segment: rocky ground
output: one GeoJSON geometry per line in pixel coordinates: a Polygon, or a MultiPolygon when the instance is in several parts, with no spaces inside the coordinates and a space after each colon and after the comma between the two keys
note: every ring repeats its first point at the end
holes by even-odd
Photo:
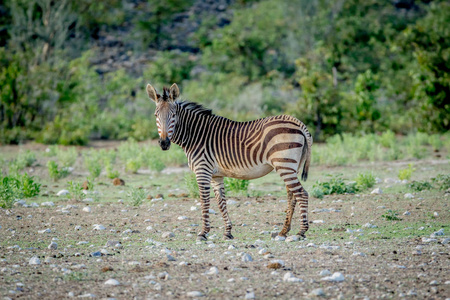
{"type": "MultiPolygon", "coordinates": [[[[304,241],[291,237],[284,241],[271,239],[270,233],[280,230],[284,218],[285,198],[269,196],[257,197],[234,197],[229,200],[229,210],[234,224],[234,241],[222,241],[223,224],[219,215],[212,210],[212,228],[208,242],[197,242],[195,238],[200,222],[199,202],[192,199],[154,199],[138,207],[129,206],[122,199],[103,202],[75,202],[56,196],[44,202],[0,210],[0,295],[7,299],[89,298],[144,299],[183,299],[198,298],[221,299],[241,298],[250,299],[293,299],[321,297],[325,299],[376,299],[380,298],[443,299],[450,297],[450,253],[448,196],[441,192],[425,192],[406,197],[402,194],[339,195],[311,201],[310,212],[311,227],[304,241]],[[392,221],[383,217],[388,209],[399,212],[400,220],[392,221]]],[[[296,221],[292,234],[299,228],[296,221]]]]}

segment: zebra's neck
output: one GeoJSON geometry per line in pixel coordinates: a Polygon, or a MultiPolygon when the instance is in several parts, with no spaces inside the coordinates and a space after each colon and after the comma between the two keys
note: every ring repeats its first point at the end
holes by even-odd
{"type": "Polygon", "coordinates": [[[198,146],[208,129],[208,125],[213,117],[218,117],[212,114],[211,110],[205,108],[198,104],[191,102],[177,102],[176,111],[177,121],[171,141],[186,150],[190,149],[195,146],[198,146]]]}

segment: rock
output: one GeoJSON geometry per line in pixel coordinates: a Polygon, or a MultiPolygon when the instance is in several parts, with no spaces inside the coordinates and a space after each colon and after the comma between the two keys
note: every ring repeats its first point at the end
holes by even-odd
{"type": "Polygon", "coordinates": [[[230,245],[228,248],[228,250],[232,250],[237,248],[233,245],[230,245]]]}
{"type": "Polygon", "coordinates": [[[212,267],[204,274],[209,275],[217,275],[219,272],[218,268],[214,266],[215,267],[212,267]]]}
{"type": "Polygon", "coordinates": [[[14,204],[15,207],[21,207],[26,206],[26,201],[24,200],[17,200],[14,204]]]}
{"type": "Polygon", "coordinates": [[[325,296],[325,294],[322,288],[319,288],[312,290],[310,293],[311,296],[317,296],[322,297],[320,296],[325,296]]]}
{"type": "Polygon", "coordinates": [[[82,209],[85,213],[86,212],[90,213],[92,209],[90,208],[92,207],[87,206],[82,209]]]}
{"type": "Polygon", "coordinates": [[[64,189],[62,190],[60,190],[57,194],[57,196],[64,196],[69,194],[69,191],[64,189]]]}
{"type": "Polygon", "coordinates": [[[209,209],[209,213],[212,214],[216,214],[215,210],[211,209],[209,209]]]}
{"type": "Polygon", "coordinates": [[[108,285],[116,286],[120,285],[120,282],[115,279],[110,279],[108,280],[103,284],[108,285]]]}
{"type": "Polygon", "coordinates": [[[174,233],[172,232],[165,232],[162,234],[162,238],[170,238],[175,237],[174,233]]]}
{"type": "Polygon", "coordinates": [[[430,285],[435,286],[439,285],[439,282],[436,280],[434,280],[430,282],[430,285]]]}
{"type": "Polygon", "coordinates": [[[195,206],[191,206],[190,210],[193,211],[195,211],[199,209],[195,206]]]}
{"type": "Polygon", "coordinates": [[[367,223],[362,226],[364,228],[377,228],[377,226],[370,223],[367,223]]]}
{"type": "Polygon", "coordinates": [[[334,272],[333,275],[325,277],[320,280],[324,281],[337,282],[341,282],[345,280],[345,278],[343,274],[339,272],[334,272]]]}
{"type": "Polygon", "coordinates": [[[325,270],[320,271],[319,275],[322,276],[326,276],[331,275],[331,272],[327,269],[323,269],[325,270]]]}
{"type": "Polygon", "coordinates": [[[79,231],[77,230],[81,230],[82,227],[80,225],[76,225],[78,226],[75,226],[74,230],[79,231]]]}
{"type": "Polygon", "coordinates": [[[58,245],[57,244],[56,242],[51,242],[48,247],[48,249],[52,250],[56,250],[58,245]]]}
{"type": "Polygon", "coordinates": [[[303,280],[294,276],[291,272],[287,272],[283,277],[283,281],[286,282],[303,282],[303,280]]]}
{"type": "Polygon", "coordinates": [[[43,230],[38,231],[38,233],[42,234],[45,233],[51,233],[51,230],[48,228],[43,230]]]}
{"type": "Polygon", "coordinates": [[[414,195],[410,193],[406,193],[404,196],[405,199],[413,199],[414,197],[414,195]]]}
{"type": "Polygon", "coordinates": [[[406,216],[408,215],[410,215],[412,214],[408,211],[406,211],[402,214],[406,216]]]}
{"type": "Polygon", "coordinates": [[[170,279],[170,276],[168,272],[165,271],[163,272],[158,273],[158,276],[156,276],[160,279],[162,279],[166,280],[170,279]]]}
{"type": "Polygon", "coordinates": [[[285,240],[285,242],[294,242],[299,240],[299,236],[295,235],[294,235],[287,237],[285,240]]]}
{"type": "Polygon", "coordinates": [[[277,235],[274,239],[276,241],[284,241],[287,239],[285,237],[277,235]]]}
{"type": "Polygon", "coordinates": [[[36,256],[32,257],[29,261],[29,264],[32,265],[40,265],[41,263],[40,259],[36,256]]]}
{"type": "Polygon", "coordinates": [[[80,295],[79,294],[78,298],[94,298],[96,297],[95,294],[89,293],[86,294],[80,295]]]}
{"type": "Polygon", "coordinates": [[[444,234],[444,229],[440,229],[440,230],[435,232],[430,235],[431,238],[433,238],[437,236],[443,236],[444,234]]]}
{"type": "Polygon", "coordinates": [[[233,205],[237,204],[237,201],[230,199],[228,200],[227,201],[227,205],[233,205]]]}
{"type": "Polygon", "coordinates": [[[179,215],[178,220],[185,220],[189,218],[186,216],[180,216],[179,215]]]}
{"type": "Polygon", "coordinates": [[[93,230],[99,230],[97,231],[101,230],[105,230],[106,229],[103,225],[99,224],[94,224],[94,226],[93,230]]]}
{"type": "Polygon", "coordinates": [[[247,292],[244,298],[247,299],[255,299],[255,295],[254,292],[247,292]]]}
{"type": "Polygon", "coordinates": [[[41,206],[48,206],[51,207],[56,205],[52,202],[50,201],[49,201],[50,202],[45,202],[41,203],[41,206]]]}
{"type": "Polygon", "coordinates": [[[112,182],[114,186],[123,186],[125,185],[125,181],[119,178],[114,178],[112,182]]]}
{"type": "Polygon", "coordinates": [[[167,254],[166,257],[167,257],[167,261],[176,261],[176,259],[171,255],[167,254]]]}
{"type": "Polygon", "coordinates": [[[383,193],[381,189],[382,188],[378,188],[374,189],[371,193],[372,194],[382,194],[383,193]]]}
{"type": "Polygon", "coordinates": [[[113,247],[120,248],[122,246],[120,242],[118,241],[107,241],[105,245],[105,247],[113,247]]]}
{"type": "Polygon", "coordinates": [[[445,244],[443,245],[450,243],[450,238],[446,238],[442,240],[441,243],[441,244],[445,244]]]}
{"type": "Polygon", "coordinates": [[[433,213],[434,217],[438,217],[440,215],[436,212],[433,213]]]}
{"type": "Polygon", "coordinates": [[[202,292],[198,291],[190,291],[192,292],[188,292],[186,293],[187,297],[195,298],[196,297],[202,297],[205,295],[202,292]]]}
{"type": "Polygon", "coordinates": [[[242,261],[245,262],[252,262],[253,260],[250,254],[244,253],[241,258],[242,261]]]}
{"type": "Polygon", "coordinates": [[[103,254],[99,251],[98,251],[91,253],[90,256],[93,257],[101,257],[102,255],[103,254]]]}
{"type": "Polygon", "coordinates": [[[312,222],[316,224],[324,223],[324,221],[322,220],[313,220],[312,222]]]}

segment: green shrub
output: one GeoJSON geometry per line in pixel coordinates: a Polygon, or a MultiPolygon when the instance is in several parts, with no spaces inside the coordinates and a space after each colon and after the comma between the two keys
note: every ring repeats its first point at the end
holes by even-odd
{"type": "Polygon", "coordinates": [[[395,145],[396,141],[395,134],[390,130],[388,130],[382,134],[379,139],[380,142],[382,146],[387,148],[391,148],[395,145]]]}
{"type": "Polygon", "coordinates": [[[48,172],[50,177],[53,181],[56,181],[67,176],[68,176],[69,172],[68,172],[67,168],[65,168],[59,169],[58,165],[55,161],[51,160],[47,163],[48,172]]]}
{"type": "Polygon", "coordinates": [[[432,147],[434,151],[439,151],[443,146],[443,141],[442,141],[440,136],[435,134],[431,135],[430,134],[428,141],[429,143],[432,147]]]}
{"type": "Polygon", "coordinates": [[[113,166],[109,163],[108,162],[105,166],[106,176],[110,179],[118,178],[120,174],[119,171],[113,169],[113,166]]]}
{"type": "Polygon", "coordinates": [[[84,162],[85,166],[89,173],[91,178],[94,180],[100,176],[102,169],[101,161],[98,157],[94,156],[90,156],[89,154],[84,156],[84,162]]]}
{"type": "Polygon", "coordinates": [[[356,186],[359,191],[361,191],[365,190],[374,186],[376,182],[375,175],[374,177],[373,173],[359,173],[356,178],[355,180],[356,182],[356,186]]]}
{"type": "Polygon", "coordinates": [[[432,183],[439,187],[440,190],[446,190],[450,189],[450,175],[446,174],[438,174],[437,176],[431,179],[432,183]]]}
{"type": "Polygon", "coordinates": [[[250,180],[244,180],[233,178],[231,178],[225,177],[224,180],[225,189],[228,191],[236,193],[245,193],[248,191],[249,181],[250,180]]]}
{"type": "Polygon", "coordinates": [[[68,198],[72,199],[73,200],[80,201],[84,198],[85,194],[83,192],[83,188],[81,185],[81,184],[73,182],[74,181],[68,181],[68,192],[69,190],[68,198]]]}
{"type": "Polygon", "coordinates": [[[432,189],[433,187],[430,182],[426,181],[414,181],[410,183],[409,186],[412,190],[420,192],[418,191],[420,191],[432,189]]]}
{"type": "Polygon", "coordinates": [[[321,199],[324,197],[324,192],[322,188],[320,187],[313,187],[312,191],[310,193],[311,196],[316,198],[321,199]]]}
{"type": "Polygon", "coordinates": [[[20,168],[21,169],[32,166],[35,161],[36,163],[36,154],[28,150],[26,151],[20,151],[16,159],[16,162],[20,168]]]}
{"type": "Polygon", "coordinates": [[[200,197],[198,184],[197,181],[196,176],[194,173],[188,172],[190,173],[186,173],[184,177],[186,187],[191,198],[198,198],[200,197]]]}
{"type": "MultiPolygon", "coordinates": [[[[320,189],[323,195],[337,194],[354,193],[357,191],[356,182],[352,182],[346,183],[342,177],[342,174],[332,175],[328,174],[327,176],[331,179],[328,181],[322,182],[318,181],[313,185],[313,189],[320,189]]],[[[315,193],[319,195],[322,194],[318,191],[315,193]]]]}
{"type": "Polygon", "coordinates": [[[146,190],[142,189],[135,188],[131,188],[127,195],[130,199],[130,201],[131,205],[135,206],[139,206],[143,203],[147,196],[147,194],[146,190]]]}
{"type": "Polygon", "coordinates": [[[416,169],[415,168],[414,169],[412,164],[409,164],[407,169],[403,169],[399,170],[398,178],[401,180],[409,180],[411,177],[413,173],[416,169]]]}
{"type": "Polygon", "coordinates": [[[65,150],[61,148],[57,148],[56,153],[56,155],[59,161],[62,165],[64,167],[71,167],[75,164],[78,154],[76,148],[72,147],[70,147],[65,150]]]}
{"type": "Polygon", "coordinates": [[[402,219],[398,217],[399,214],[395,211],[391,210],[387,210],[387,212],[381,216],[386,220],[391,221],[401,221],[402,219]]]}
{"type": "Polygon", "coordinates": [[[40,191],[40,184],[35,182],[35,177],[31,176],[26,173],[20,175],[0,176],[0,208],[11,208],[16,201],[22,198],[28,198],[33,197],[38,195],[40,191]]]}
{"type": "Polygon", "coordinates": [[[128,158],[126,162],[125,170],[133,173],[137,173],[141,166],[141,159],[139,158],[128,158]]]}
{"type": "Polygon", "coordinates": [[[22,174],[24,175],[18,176],[17,177],[17,178],[19,182],[19,186],[22,191],[23,195],[23,197],[28,198],[33,197],[38,195],[40,191],[41,184],[35,182],[34,179],[36,179],[32,176],[30,176],[26,173],[22,174]]]}

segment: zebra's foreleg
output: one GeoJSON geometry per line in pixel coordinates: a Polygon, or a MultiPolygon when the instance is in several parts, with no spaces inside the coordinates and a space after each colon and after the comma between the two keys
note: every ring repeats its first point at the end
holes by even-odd
{"type": "Polygon", "coordinates": [[[204,169],[200,171],[196,171],[196,177],[199,188],[200,197],[202,209],[202,229],[199,233],[197,239],[201,241],[207,240],[207,235],[210,230],[209,212],[210,204],[210,191],[211,177],[211,173],[206,172],[204,169]]]}
{"type": "Polygon", "coordinates": [[[212,179],[212,184],[214,191],[215,197],[218,203],[218,205],[222,215],[222,217],[225,223],[225,229],[224,238],[227,239],[234,239],[233,235],[231,234],[232,224],[232,223],[229,217],[226,204],[225,192],[224,187],[224,181],[223,177],[216,177],[212,179]]]}

